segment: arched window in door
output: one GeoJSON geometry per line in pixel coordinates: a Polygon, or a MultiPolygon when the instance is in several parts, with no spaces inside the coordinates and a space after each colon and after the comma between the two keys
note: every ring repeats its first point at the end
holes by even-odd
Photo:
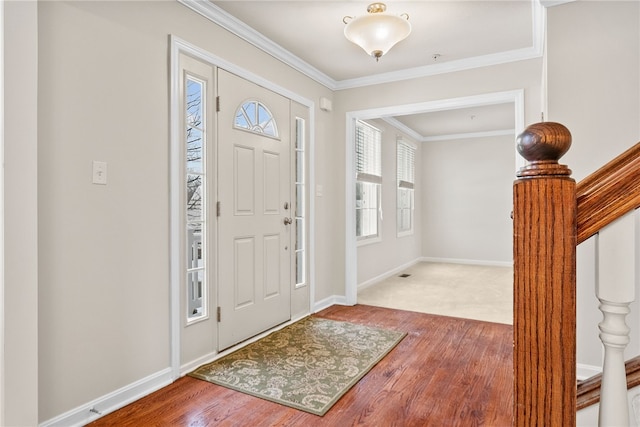
{"type": "Polygon", "coordinates": [[[264,104],[256,100],[245,101],[236,111],[234,127],[270,137],[279,138],[277,125],[272,114],[264,104]]]}

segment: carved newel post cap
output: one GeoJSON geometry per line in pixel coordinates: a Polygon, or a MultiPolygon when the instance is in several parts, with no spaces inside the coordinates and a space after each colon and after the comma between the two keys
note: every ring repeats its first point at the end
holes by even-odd
{"type": "Polygon", "coordinates": [[[522,177],[526,176],[547,175],[570,175],[571,171],[564,165],[558,164],[558,160],[567,152],[571,145],[571,135],[569,130],[563,125],[559,123],[549,122],[541,122],[529,126],[517,137],[517,151],[530,163],[519,171],[518,176],[522,177]]]}

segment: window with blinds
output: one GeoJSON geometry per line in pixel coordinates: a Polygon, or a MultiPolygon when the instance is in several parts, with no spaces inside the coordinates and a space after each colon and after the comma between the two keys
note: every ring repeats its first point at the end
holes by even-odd
{"type": "Polygon", "coordinates": [[[403,140],[399,139],[397,142],[397,232],[399,236],[413,234],[414,210],[414,196],[415,174],[415,159],[416,147],[403,140]]]}
{"type": "Polygon", "coordinates": [[[359,240],[369,239],[379,237],[379,228],[382,175],[381,158],[381,131],[363,121],[356,121],[355,149],[356,167],[356,235],[359,240]]]}

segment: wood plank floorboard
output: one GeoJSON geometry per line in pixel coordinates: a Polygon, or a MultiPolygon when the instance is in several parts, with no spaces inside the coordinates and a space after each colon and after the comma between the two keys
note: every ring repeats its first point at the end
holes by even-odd
{"type": "Polygon", "coordinates": [[[361,305],[351,307],[334,306],[319,312],[315,316],[408,332],[407,337],[339,400],[325,416],[321,417],[257,398],[191,377],[183,377],[172,384],[92,423],[91,427],[110,426],[306,426],[489,426],[496,427],[512,425],[513,349],[512,326],[500,324],[361,305]]]}

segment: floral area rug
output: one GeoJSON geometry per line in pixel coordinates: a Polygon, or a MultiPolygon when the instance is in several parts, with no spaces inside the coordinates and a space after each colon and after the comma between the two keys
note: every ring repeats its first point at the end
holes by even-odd
{"type": "Polygon", "coordinates": [[[403,339],[406,333],[381,329],[350,323],[314,317],[307,317],[207,365],[202,366],[188,375],[274,402],[322,416],[356,383],[403,339]]]}

